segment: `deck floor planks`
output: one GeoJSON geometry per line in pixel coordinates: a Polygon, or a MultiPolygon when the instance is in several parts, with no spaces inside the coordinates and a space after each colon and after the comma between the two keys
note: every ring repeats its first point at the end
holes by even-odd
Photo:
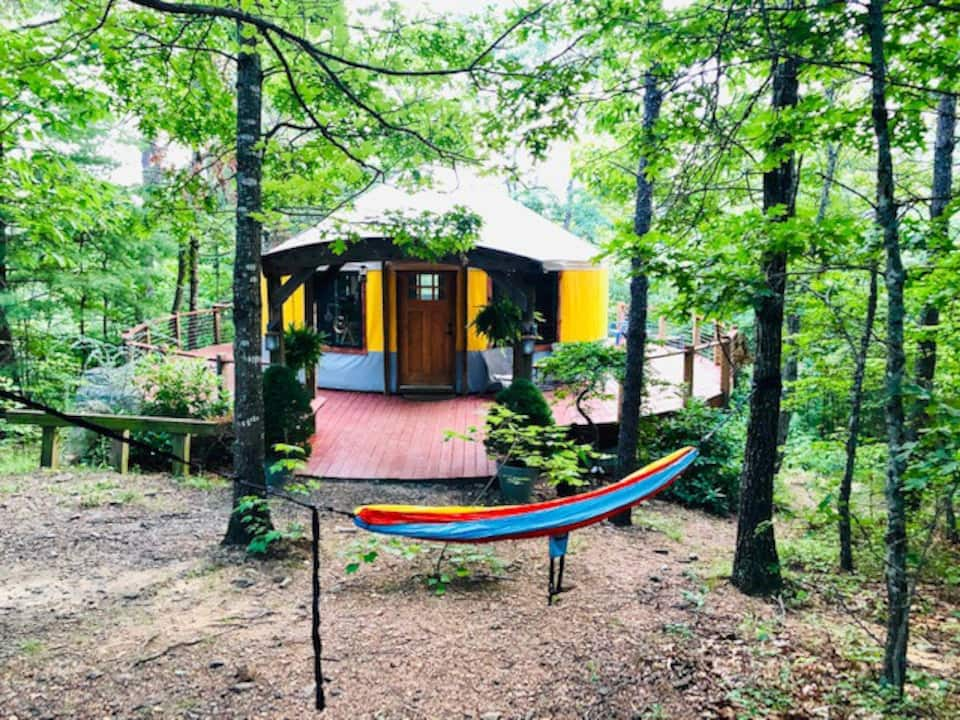
{"type": "MultiPolygon", "coordinates": [[[[412,401],[399,396],[370,392],[358,392],[320,389],[317,394],[326,400],[315,415],[316,429],[311,455],[307,463],[307,472],[313,476],[339,479],[428,480],[486,478],[492,474],[494,465],[487,457],[482,442],[469,442],[458,439],[443,442],[443,432],[449,429],[463,434],[470,425],[482,428],[482,411],[492,399],[481,396],[460,396],[434,401],[412,401]]],[[[719,396],[720,370],[709,359],[697,356],[694,377],[694,395],[703,399],[719,396]]],[[[658,414],[679,408],[682,402],[678,388],[653,386],[644,410],[649,414],[658,414]]],[[[675,384],[682,378],[682,355],[651,360],[651,375],[675,384]]],[[[559,400],[546,393],[558,424],[584,424],[569,396],[559,400]]],[[[589,404],[591,417],[598,423],[616,422],[616,388],[607,389],[612,398],[589,404]]],[[[222,355],[231,361],[232,349],[228,344],[195,351],[203,357],[222,355]]],[[[232,386],[231,377],[226,377],[227,384],[232,386]]]]}

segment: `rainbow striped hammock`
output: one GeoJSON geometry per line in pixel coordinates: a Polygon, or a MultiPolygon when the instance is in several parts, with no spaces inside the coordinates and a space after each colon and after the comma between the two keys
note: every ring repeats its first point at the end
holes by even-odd
{"type": "Polygon", "coordinates": [[[600,522],[649,498],[666,488],[697,458],[697,448],[686,447],[644,467],[616,483],[582,494],[533,504],[485,507],[473,506],[366,505],[356,509],[354,522],[358,527],[373,532],[424,540],[464,543],[478,543],[545,536],[549,538],[550,574],[548,589],[548,605],[561,590],[564,561],[569,531],[600,522]],[[555,576],[555,561],[559,557],[559,573],[555,576]]]}

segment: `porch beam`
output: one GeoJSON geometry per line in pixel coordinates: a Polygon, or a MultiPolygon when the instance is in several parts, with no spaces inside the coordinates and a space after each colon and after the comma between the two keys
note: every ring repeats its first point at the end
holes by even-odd
{"type": "MultiPolygon", "coordinates": [[[[264,272],[274,275],[293,275],[306,266],[318,267],[323,265],[342,264],[354,262],[380,262],[418,259],[407,255],[388,238],[366,238],[348,244],[340,254],[334,252],[333,244],[328,242],[291,249],[280,253],[263,255],[264,272]]],[[[469,266],[487,271],[518,272],[526,274],[536,274],[544,272],[541,262],[522,256],[479,247],[466,252],[467,262],[469,266]]],[[[462,263],[463,256],[455,255],[437,259],[439,263],[458,265],[462,263]]]]}

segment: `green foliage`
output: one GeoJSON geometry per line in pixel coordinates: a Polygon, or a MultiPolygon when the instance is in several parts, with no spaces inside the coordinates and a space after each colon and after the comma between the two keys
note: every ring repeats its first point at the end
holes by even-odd
{"type": "Polygon", "coordinates": [[[522,327],[523,313],[520,307],[507,296],[502,296],[495,299],[480,309],[472,323],[477,332],[487,337],[490,342],[496,346],[507,346],[519,341],[522,335],[522,327]]]}
{"type": "MultiPolygon", "coordinates": [[[[482,577],[497,577],[503,573],[505,565],[492,548],[473,545],[444,545],[440,551],[440,555],[431,572],[425,575],[424,584],[435,596],[444,596],[449,586],[456,581],[482,577]]],[[[353,542],[345,552],[345,573],[349,575],[357,573],[364,564],[372,564],[385,554],[410,562],[423,558],[433,546],[397,538],[383,539],[375,536],[353,542]]]]}
{"type": "Polygon", "coordinates": [[[641,464],[646,464],[688,445],[699,445],[700,454],[695,462],[661,496],[691,507],[705,510],[718,515],[726,515],[735,511],[738,503],[740,464],[742,445],[740,432],[732,423],[728,423],[706,441],[701,440],[723,419],[724,411],[712,409],[697,401],[692,401],[677,413],[643,418],[641,422],[638,445],[641,464]]]}
{"type": "Polygon", "coordinates": [[[543,426],[553,425],[554,421],[552,412],[543,394],[532,381],[522,378],[517,378],[512,381],[510,385],[497,393],[496,402],[518,415],[524,416],[531,425],[543,426]]]}
{"type": "Polygon", "coordinates": [[[581,403],[594,399],[608,399],[612,396],[607,391],[607,382],[614,378],[622,378],[625,369],[626,353],[624,349],[618,348],[603,341],[564,343],[554,346],[552,353],[538,362],[537,367],[542,374],[545,381],[553,381],[559,385],[556,395],[561,398],[569,394],[575,395],[578,410],[589,419],[581,403]]]}
{"type": "Polygon", "coordinates": [[[143,398],[141,409],[142,414],[155,416],[206,419],[225,417],[230,409],[229,398],[221,380],[204,361],[184,357],[150,354],[139,362],[136,370],[135,383],[143,398]]]}
{"type": "Polygon", "coordinates": [[[298,446],[304,449],[308,448],[308,441],[315,431],[310,395],[298,380],[295,373],[290,367],[273,365],[266,369],[263,380],[265,417],[265,443],[269,454],[277,444],[298,446]]]}
{"type": "Polygon", "coordinates": [[[287,366],[296,371],[316,366],[323,354],[322,348],[326,341],[325,334],[308,327],[298,327],[291,325],[284,334],[284,355],[287,366]]]}
{"type": "Polygon", "coordinates": [[[543,426],[530,424],[526,416],[514,412],[503,405],[495,404],[490,409],[486,418],[484,442],[490,455],[500,463],[506,465],[535,468],[553,485],[581,486],[587,484],[589,472],[603,456],[595,452],[589,444],[582,444],[568,438],[569,428],[552,424],[543,426]]]}

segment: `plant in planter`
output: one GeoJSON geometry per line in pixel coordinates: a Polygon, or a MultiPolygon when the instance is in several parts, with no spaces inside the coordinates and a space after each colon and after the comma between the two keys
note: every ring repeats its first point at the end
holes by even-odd
{"type": "Polygon", "coordinates": [[[487,337],[492,344],[498,347],[511,346],[520,340],[522,333],[523,313],[521,308],[508,297],[502,296],[493,300],[478,312],[472,324],[479,333],[487,337]]]}
{"type": "Polygon", "coordinates": [[[610,379],[622,377],[625,364],[625,351],[600,341],[565,343],[555,346],[551,355],[536,363],[544,378],[557,384],[556,396],[560,398],[570,395],[575,396],[575,406],[592,431],[594,449],[599,444],[599,429],[586,410],[585,403],[594,399],[607,399],[611,397],[607,390],[607,384],[610,379]]]}
{"type": "Polygon", "coordinates": [[[315,431],[310,395],[299,381],[293,369],[286,366],[273,365],[267,368],[263,376],[264,394],[266,465],[265,471],[269,483],[283,482],[292,472],[277,461],[290,455],[289,446],[296,446],[309,453],[309,439],[315,431]]]}
{"type": "Polygon", "coordinates": [[[506,501],[519,503],[529,501],[534,480],[543,475],[550,484],[559,487],[576,487],[587,484],[586,475],[593,462],[599,457],[589,445],[576,443],[567,436],[568,428],[553,424],[541,425],[531,424],[528,416],[515,412],[504,405],[496,404],[489,410],[486,421],[484,442],[490,457],[497,461],[500,490],[506,501]]]}
{"type": "Polygon", "coordinates": [[[284,358],[286,365],[295,371],[304,370],[306,385],[312,392],[316,385],[315,379],[316,367],[323,354],[323,347],[326,342],[326,335],[308,327],[297,328],[291,324],[284,335],[284,358]]]}

